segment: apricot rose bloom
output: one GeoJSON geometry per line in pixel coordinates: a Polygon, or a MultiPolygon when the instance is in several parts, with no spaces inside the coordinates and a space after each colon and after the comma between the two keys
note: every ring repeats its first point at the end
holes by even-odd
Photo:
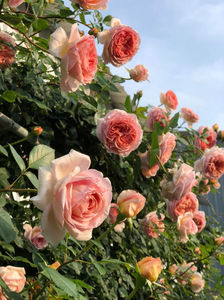
{"type": "Polygon", "coordinates": [[[183,215],[179,216],[177,222],[177,228],[179,232],[180,236],[180,240],[182,243],[186,243],[188,240],[188,235],[191,234],[195,234],[198,232],[198,228],[196,224],[193,219],[193,214],[190,212],[188,212],[183,215]]]}
{"type": "Polygon", "coordinates": [[[120,212],[126,216],[126,217],[131,218],[137,215],[143,208],[146,200],[144,196],[137,192],[133,190],[123,190],[119,195],[117,199],[117,202],[120,212]]]}
{"type": "Polygon", "coordinates": [[[208,148],[209,149],[215,146],[216,142],[217,135],[215,131],[212,128],[204,126],[201,126],[198,130],[199,136],[195,138],[195,142],[194,142],[197,147],[203,151],[208,148]],[[201,137],[204,132],[206,136],[206,137],[203,138],[207,141],[206,142],[201,139],[201,137]]]}
{"type": "Polygon", "coordinates": [[[32,229],[31,225],[27,224],[24,224],[23,227],[24,231],[25,229],[24,235],[25,239],[31,242],[35,247],[35,248],[39,249],[43,249],[47,246],[47,242],[43,235],[42,234],[42,228],[38,226],[34,226],[32,229]]]}
{"type": "Polygon", "coordinates": [[[157,238],[160,234],[161,231],[162,233],[165,229],[165,226],[163,222],[161,221],[163,221],[165,217],[163,214],[159,214],[160,216],[159,218],[155,210],[146,215],[144,219],[139,220],[139,230],[143,231],[145,234],[151,238],[157,238]]]}
{"type": "Polygon", "coordinates": [[[140,144],[142,140],[143,132],[135,114],[126,113],[125,111],[115,109],[107,113],[105,117],[98,120],[96,131],[96,134],[98,138],[104,145],[108,151],[117,154],[124,157],[129,155],[133,150],[137,149],[140,144]]]}
{"type": "Polygon", "coordinates": [[[191,290],[195,293],[199,293],[204,287],[205,282],[204,281],[201,274],[197,272],[196,272],[191,276],[190,281],[191,290]]]}
{"type": "Polygon", "coordinates": [[[105,10],[107,8],[107,4],[109,0],[72,0],[72,2],[79,4],[82,8],[87,9],[92,9],[90,10],[98,9],[105,10]]]}
{"type": "Polygon", "coordinates": [[[139,34],[134,30],[130,26],[122,25],[119,19],[112,18],[111,22],[111,26],[110,30],[106,30],[98,33],[98,39],[100,43],[104,44],[103,52],[102,56],[106,64],[109,63],[117,67],[119,67],[124,64],[131,60],[132,58],[137,52],[139,48],[140,40],[139,34]]]}
{"type": "Polygon", "coordinates": [[[178,100],[176,94],[171,90],[169,90],[165,93],[160,93],[160,102],[166,106],[166,107],[171,109],[176,110],[176,109],[178,105],[178,100]]]}
{"type": "Polygon", "coordinates": [[[162,270],[162,263],[160,258],[146,257],[137,263],[140,275],[146,278],[152,282],[155,282],[160,274],[162,270]]]}
{"type": "Polygon", "coordinates": [[[71,28],[70,37],[68,38],[66,33],[62,27],[60,27],[50,36],[49,49],[50,53],[55,56],[61,58],[61,82],[60,86],[63,91],[76,91],[81,83],[84,85],[91,82],[93,79],[97,70],[97,53],[94,38],[93,36],[87,35],[80,37],[77,24],[73,24],[71,28]]]}
{"type": "Polygon", "coordinates": [[[155,107],[149,111],[149,112],[147,116],[147,125],[151,131],[153,131],[155,122],[161,123],[160,124],[161,126],[165,128],[167,122],[167,124],[169,124],[170,116],[165,108],[155,107]]]}
{"type": "Polygon", "coordinates": [[[91,239],[93,229],[101,225],[108,215],[112,198],[112,188],[109,178],[104,178],[102,173],[93,169],[89,169],[90,163],[90,157],[72,149],[68,154],[59,158],[52,160],[50,166],[46,167],[40,167],[38,172],[39,182],[39,187],[37,196],[31,198],[35,206],[43,211],[42,220],[42,224],[43,234],[46,240],[56,245],[64,238],[66,230],[77,240],[85,241],[91,239]]]}
{"type": "Polygon", "coordinates": [[[148,79],[149,73],[148,75],[148,70],[146,69],[144,65],[136,65],[138,66],[134,66],[136,67],[130,70],[129,71],[130,76],[134,81],[138,82],[142,81],[146,81],[148,79]]]}
{"type": "Polygon", "coordinates": [[[0,68],[4,69],[6,68],[14,62],[15,51],[14,48],[16,46],[13,38],[8,34],[4,32],[0,31],[0,68]]]}
{"type": "Polygon", "coordinates": [[[181,111],[181,117],[188,123],[188,127],[191,128],[192,128],[193,123],[198,122],[199,120],[199,119],[198,115],[191,110],[192,109],[186,108],[182,108],[181,111]]]}

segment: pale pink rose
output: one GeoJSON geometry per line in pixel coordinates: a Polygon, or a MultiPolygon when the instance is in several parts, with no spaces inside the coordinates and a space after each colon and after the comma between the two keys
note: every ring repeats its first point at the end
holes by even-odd
{"type": "Polygon", "coordinates": [[[148,75],[148,70],[146,69],[144,65],[138,65],[133,69],[129,70],[130,77],[135,81],[138,82],[142,81],[146,81],[148,79],[149,73],[148,75]]]}
{"type": "Polygon", "coordinates": [[[123,231],[125,227],[125,222],[122,221],[114,227],[114,231],[119,233],[123,231]]]}
{"type": "Polygon", "coordinates": [[[80,37],[77,24],[73,24],[71,28],[70,37],[68,38],[66,33],[62,27],[60,27],[50,36],[49,49],[50,53],[57,57],[61,58],[61,89],[64,91],[76,91],[81,83],[84,85],[91,82],[93,79],[97,70],[97,55],[95,43],[94,36],[86,35],[80,37]]]}
{"type": "Polygon", "coordinates": [[[98,138],[104,145],[108,151],[117,154],[124,157],[129,155],[133,151],[138,148],[142,140],[143,132],[135,114],[126,113],[126,112],[122,110],[115,109],[107,113],[105,117],[98,120],[96,131],[96,134],[98,138]]]}
{"type": "Polygon", "coordinates": [[[152,238],[157,238],[160,234],[161,231],[162,233],[165,229],[165,226],[163,222],[162,221],[164,220],[165,216],[162,214],[161,213],[159,218],[155,210],[146,215],[144,219],[140,219],[139,222],[139,230],[143,231],[146,235],[152,238]]]}
{"type": "MultiPolygon", "coordinates": [[[[4,267],[0,267],[0,275],[3,281],[4,281],[11,291],[18,293],[22,291],[24,287],[26,280],[25,274],[25,270],[24,268],[16,267],[8,265],[9,266],[4,267]]],[[[0,298],[1,300],[5,300],[9,298],[4,297],[4,296],[0,287],[0,298]]]]}
{"type": "Polygon", "coordinates": [[[216,180],[218,179],[223,175],[224,171],[224,148],[214,147],[210,149],[206,149],[201,159],[197,160],[194,165],[194,169],[197,171],[202,172],[203,175],[209,179],[214,180],[212,179],[216,180]]]}
{"type": "Polygon", "coordinates": [[[216,133],[212,128],[208,127],[200,127],[198,130],[199,136],[195,138],[195,142],[194,142],[197,147],[203,151],[208,148],[208,149],[213,147],[216,143],[217,134],[216,133]],[[205,142],[201,139],[199,138],[203,135],[204,130],[205,132],[205,134],[207,137],[203,138],[207,141],[205,142]],[[206,132],[205,130],[207,129],[207,131],[206,132]]]}
{"type": "Polygon", "coordinates": [[[166,124],[169,124],[170,116],[165,108],[155,107],[149,111],[149,112],[147,116],[147,125],[151,131],[153,131],[155,122],[161,123],[159,124],[165,128],[166,124]]]}
{"type": "Polygon", "coordinates": [[[150,168],[148,167],[149,165],[149,152],[147,151],[144,153],[140,153],[139,156],[141,160],[141,164],[142,174],[146,177],[148,178],[152,176],[155,176],[160,167],[160,162],[163,164],[163,165],[169,160],[176,145],[176,139],[175,135],[169,132],[167,132],[167,133],[160,136],[159,136],[158,140],[159,144],[159,151],[158,156],[160,161],[158,162],[150,168]]]}
{"type": "Polygon", "coordinates": [[[42,228],[38,226],[33,227],[33,228],[28,224],[24,224],[23,227],[24,231],[25,229],[24,235],[25,239],[26,239],[32,243],[37,249],[43,249],[47,246],[47,242],[42,234],[42,228]]]}
{"type": "Polygon", "coordinates": [[[204,287],[205,282],[204,281],[201,274],[197,272],[193,274],[190,279],[191,290],[195,293],[199,293],[204,287]]]}
{"type": "Polygon", "coordinates": [[[182,243],[186,243],[188,240],[188,235],[191,234],[195,234],[198,232],[198,228],[196,224],[193,219],[193,214],[189,212],[188,212],[183,215],[179,216],[177,222],[177,228],[179,232],[180,236],[180,240],[182,243]]]}
{"type": "Polygon", "coordinates": [[[83,241],[91,239],[93,229],[101,225],[108,215],[112,198],[112,188],[109,178],[104,178],[102,173],[93,169],[89,169],[90,164],[90,160],[89,156],[83,154],[72,150],[68,154],[57,159],[52,160],[49,167],[41,167],[38,174],[39,180],[39,184],[38,195],[31,199],[36,206],[43,211],[42,220],[42,224],[43,234],[47,241],[51,242],[53,245],[57,245],[64,237],[66,230],[75,238],[83,241]]]}
{"type": "Polygon", "coordinates": [[[198,230],[198,233],[202,231],[206,225],[206,220],[204,211],[196,211],[198,212],[194,213],[193,218],[193,220],[197,226],[198,230]]]}
{"type": "Polygon", "coordinates": [[[184,215],[186,212],[190,212],[193,214],[197,212],[198,211],[198,207],[199,205],[198,200],[195,194],[191,192],[190,192],[180,199],[175,201],[167,201],[167,213],[175,222],[180,215],[184,215]]]}
{"type": "Polygon", "coordinates": [[[171,90],[169,90],[165,93],[160,93],[160,102],[166,106],[167,107],[171,109],[176,110],[176,109],[178,105],[178,100],[176,94],[171,90]]]}
{"type": "Polygon", "coordinates": [[[8,3],[9,1],[9,6],[12,8],[16,8],[17,7],[25,1],[23,0],[9,0],[8,3]]]}
{"type": "Polygon", "coordinates": [[[179,200],[180,199],[190,192],[191,192],[192,187],[196,185],[197,182],[195,178],[195,172],[194,172],[192,167],[186,164],[181,164],[180,168],[179,169],[175,168],[172,170],[173,174],[172,181],[169,181],[165,179],[161,182],[162,191],[162,195],[167,199],[171,201],[179,200]]]}
{"type": "Polygon", "coordinates": [[[139,48],[140,40],[139,34],[134,30],[130,26],[122,25],[118,19],[111,19],[111,26],[110,30],[108,30],[98,33],[98,39],[100,43],[104,44],[104,47],[102,56],[105,62],[106,63],[110,63],[117,67],[119,67],[124,64],[131,60],[132,58],[137,52],[139,48]]]}
{"type": "Polygon", "coordinates": [[[123,190],[119,195],[117,199],[117,203],[122,214],[123,214],[129,218],[131,218],[135,216],[144,208],[145,202],[146,200],[144,196],[137,192],[133,190],[123,190]]]}
{"type": "Polygon", "coordinates": [[[199,121],[199,119],[198,115],[191,110],[192,109],[186,108],[182,108],[181,111],[181,116],[188,124],[189,128],[192,128],[193,123],[195,123],[199,121]]]}
{"type": "MultiPolygon", "coordinates": [[[[118,214],[119,214],[118,205],[115,203],[111,203],[110,208],[109,214],[108,216],[111,223],[112,224],[114,224],[116,222],[118,214]]],[[[126,222],[122,221],[114,227],[114,230],[117,232],[122,232],[125,227],[125,223],[126,222]]]]}
{"type": "Polygon", "coordinates": [[[8,34],[4,32],[0,31],[0,68],[4,69],[5,68],[6,68],[14,62],[15,50],[14,48],[16,45],[13,38],[8,34]]]}
{"type": "Polygon", "coordinates": [[[98,9],[105,10],[107,8],[107,4],[109,0],[72,0],[73,3],[75,3],[79,4],[82,8],[87,9],[95,10],[98,9]]]}

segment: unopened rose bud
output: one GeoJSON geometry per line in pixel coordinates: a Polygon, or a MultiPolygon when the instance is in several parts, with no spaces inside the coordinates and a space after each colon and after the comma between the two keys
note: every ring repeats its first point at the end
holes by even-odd
{"type": "Polygon", "coordinates": [[[99,31],[98,29],[94,27],[95,28],[93,28],[88,32],[90,35],[94,35],[96,38],[99,31]]]}
{"type": "Polygon", "coordinates": [[[219,189],[220,188],[220,184],[218,180],[216,179],[212,179],[210,180],[210,184],[212,184],[212,185],[215,189],[219,189]]]}
{"type": "Polygon", "coordinates": [[[224,140],[224,130],[222,130],[221,133],[221,139],[224,140]]]}
{"type": "Polygon", "coordinates": [[[215,132],[218,132],[219,128],[218,124],[217,123],[212,126],[212,127],[215,132]]]}
{"type": "Polygon", "coordinates": [[[33,129],[33,133],[38,136],[43,132],[43,128],[39,126],[38,126],[33,129]]]}
{"type": "Polygon", "coordinates": [[[223,236],[219,236],[221,237],[215,238],[216,245],[217,244],[219,246],[223,243],[224,239],[224,237],[223,236]]]}
{"type": "Polygon", "coordinates": [[[143,95],[142,89],[141,91],[140,89],[137,93],[137,94],[140,99],[143,95]]]}
{"type": "Polygon", "coordinates": [[[199,247],[196,247],[194,251],[194,252],[199,254],[200,256],[201,252],[199,247]]]}
{"type": "Polygon", "coordinates": [[[137,263],[139,271],[139,272],[141,275],[141,276],[145,277],[152,282],[155,282],[158,278],[158,277],[162,270],[162,263],[160,258],[146,257],[137,263]]]}
{"type": "Polygon", "coordinates": [[[48,267],[53,269],[56,270],[62,265],[58,262],[60,261],[55,261],[57,262],[52,263],[54,264],[48,265],[48,267]]]}
{"type": "Polygon", "coordinates": [[[144,196],[137,192],[133,190],[125,190],[121,192],[117,199],[117,202],[120,212],[126,216],[126,217],[131,218],[137,215],[143,208],[146,200],[144,196]]]}

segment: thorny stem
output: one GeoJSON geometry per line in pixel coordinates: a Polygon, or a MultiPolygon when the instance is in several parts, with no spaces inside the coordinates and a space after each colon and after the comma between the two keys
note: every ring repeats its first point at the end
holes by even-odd
{"type": "Polygon", "coordinates": [[[6,188],[8,189],[0,189],[0,192],[5,193],[12,192],[16,192],[20,193],[21,192],[26,192],[35,193],[39,190],[35,189],[21,189],[13,188],[15,189],[10,189],[6,188]]]}

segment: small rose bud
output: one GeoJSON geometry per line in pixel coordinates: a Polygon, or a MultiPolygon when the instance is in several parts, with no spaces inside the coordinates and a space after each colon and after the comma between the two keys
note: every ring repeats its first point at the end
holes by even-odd
{"type": "Polygon", "coordinates": [[[219,128],[218,124],[217,123],[212,126],[212,127],[215,132],[218,132],[219,128]]]}
{"type": "Polygon", "coordinates": [[[176,264],[172,264],[174,265],[169,266],[168,270],[173,276],[175,274],[178,268],[176,264]]]}
{"type": "Polygon", "coordinates": [[[162,270],[162,263],[160,258],[146,257],[137,263],[139,271],[139,272],[141,275],[141,276],[145,277],[152,282],[156,281],[158,278],[158,277],[162,270]]]}
{"type": "Polygon", "coordinates": [[[126,216],[126,217],[131,218],[137,215],[143,208],[146,200],[144,196],[137,192],[133,190],[125,190],[121,192],[117,199],[117,202],[120,212],[126,216]]]}
{"type": "Polygon", "coordinates": [[[223,236],[219,236],[221,237],[215,238],[216,245],[217,244],[219,246],[223,243],[224,239],[224,237],[223,236]]]}
{"type": "Polygon", "coordinates": [[[137,93],[137,94],[140,99],[143,95],[142,89],[141,91],[140,89],[137,93]]]}
{"type": "Polygon", "coordinates": [[[221,139],[224,140],[224,130],[222,130],[221,133],[221,139]]]}
{"type": "Polygon", "coordinates": [[[90,35],[94,35],[96,38],[99,31],[98,29],[94,27],[95,28],[93,28],[88,32],[90,35]]]}
{"type": "Polygon", "coordinates": [[[194,252],[199,254],[200,256],[201,252],[199,247],[196,247],[194,251],[194,252]]]}
{"type": "Polygon", "coordinates": [[[38,126],[34,128],[33,129],[33,133],[38,136],[43,132],[43,128],[39,126],[38,126]]]}

